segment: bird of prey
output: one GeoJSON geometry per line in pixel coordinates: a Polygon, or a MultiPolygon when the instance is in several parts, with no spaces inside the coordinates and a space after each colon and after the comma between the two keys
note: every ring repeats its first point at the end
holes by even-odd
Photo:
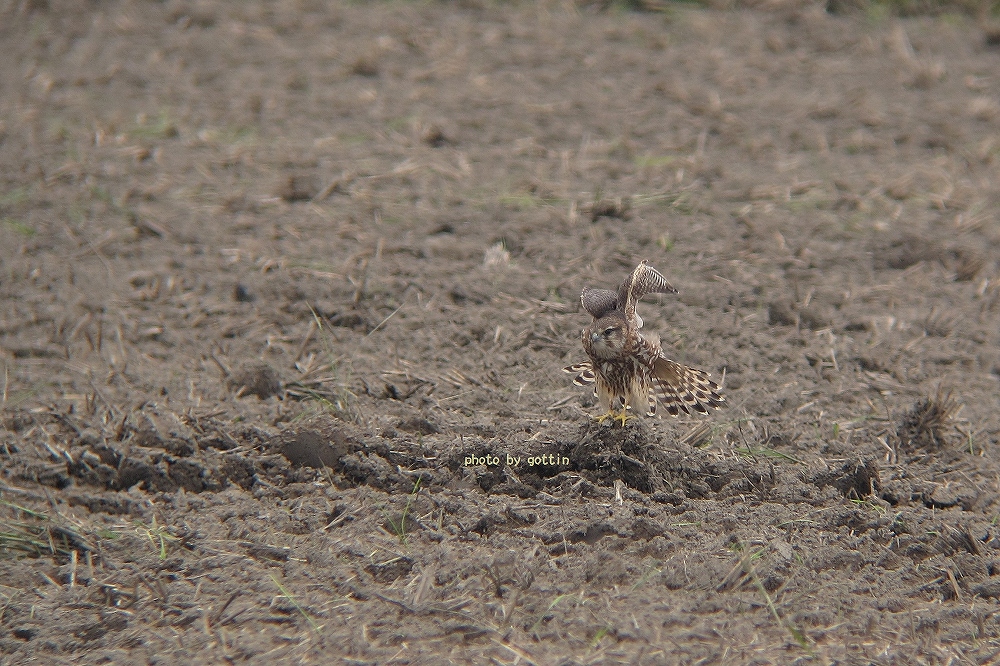
{"type": "Polygon", "coordinates": [[[639,330],[644,324],[636,312],[636,303],[644,295],[654,293],[677,293],[661,273],[642,261],[616,291],[586,287],[581,293],[581,304],[595,320],[582,332],[582,344],[590,360],[563,368],[567,372],[575,374],[574,384],[582,386],[595,384],[595,393],[605,413],[596,419],[601,423],[611,417],[624,425],[631,416],[627,410],[640,411],[648,416],[654,416],[658,400],[672,416],[693,413],[707,414],[709,407],[720,408],[725,401],[718,386],[707,372],[685,366],[667,358],[662,352],[657,334],[642,335],[639,330]]]}

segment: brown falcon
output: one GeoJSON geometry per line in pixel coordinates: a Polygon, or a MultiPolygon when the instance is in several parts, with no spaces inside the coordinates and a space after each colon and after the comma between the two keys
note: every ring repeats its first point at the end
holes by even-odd
{"type": "Polygon", "coordinates": [[[709,407],[718,408],[725,402],[718,385],[710,380],[707,372],[682,365],[663,356],[658,335],[641,335],[642,320],[635,311],[637,301],[644,295],[652,293],[677,293],[662,275],[643,260],[616,291],[586,287],[581,294],[581,304],[595,319],[582,333],[582,345],[591,360],[566,367],[564,371],[577,374],[574,383],[581,386],[596,384],[595,392],[605,413],[596,419],[601,422],[611,417],[625,423],[630,416],[628,410],[640,410],[647,415],[654,415],[658,400],[672,416],[694,412],[706,414],[709,407]]]}

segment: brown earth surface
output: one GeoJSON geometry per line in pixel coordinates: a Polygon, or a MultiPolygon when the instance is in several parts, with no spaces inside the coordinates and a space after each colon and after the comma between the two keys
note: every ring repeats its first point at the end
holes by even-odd
{"type": "Polygon", "coordinates": [[[816,7],[715,11],[674,4],[646,13],[570,4],[396,3],[6,0],[0,3],[0,348],[3,365],[0,457],[0,664],[41,663],[986,664],[1000,656],[1000,265],[1000,38],[975,19],[953,15],[897,19],[873,11],[833,16],[816,7]],[[665,273],[681,293],[645,298],[639,313],[674,359],[709,371],[724,387],[728,407],[709,416],[595,424],[596,400],[559,369],[581,360],[579,291],[586,285],[613,288],[643,258],[665,273]]]}

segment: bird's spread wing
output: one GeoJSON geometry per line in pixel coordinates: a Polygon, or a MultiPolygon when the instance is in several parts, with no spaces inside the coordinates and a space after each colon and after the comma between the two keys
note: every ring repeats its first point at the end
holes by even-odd
{"type": "Polygon", "coordinates": [[[612,311],[619,309],[619,296],[617,292],[609,290],[586,287],[582,290],[581,298],[581,302],[585,310],[589,313],[596,319],[600,319],[612,311]]]}
{"type": "Polygon", "coordinates": [[[593,384],[596,380],[596,376],[591,362],[587,361],[568,366],[563,368],[564,373],[565,372],[578,374],[574,379],[574,385],[585,386],[593,384]]]}
{"type": "Polygon", "coordinates": [[[719,393],[719,386],[709,378],[709,374],[703,371],[685,366],[660,356],[653,364],[653,388],[657,398],[671,415],[676,416],[681,412],[688,414],[695,412],[703,414],[708,413],[708,407],[719,408],[726,401],[719,393]]]}
{"type": "Polygon", "coordinates": [[[618,308],[624,313],[628,321],[637,321],[636,329],[641,327],[641,320],[637,320],[635,310],[636,303],[642,296],[652,293],[677,293],[677,291],[660,272],[650,266],[643,260],[619,288],[617,296],[618,308]]]}

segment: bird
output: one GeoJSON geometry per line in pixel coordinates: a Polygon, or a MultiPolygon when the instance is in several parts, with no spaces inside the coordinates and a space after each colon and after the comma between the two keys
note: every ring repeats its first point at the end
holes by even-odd
{"type": "Polygon", "coordinates": [[[635,415],[628,412],[641,410],[646,416],[655,416],[657,401],[673,416],[692,413],[707,414],[710,408],[719,408],[726,403],[719,387],[706,371],[686,366],[666,357],[661,347],[658,335],[640,333],[643,323],[636,311],[636,304],[642,296],[654,293],[678,293],[662,274],[643,260],[616,290],[585,287],[581,294],[581,303],[594,321],[582,331],[582,343],[589,360],[564,367],[564,371],[575,375],[574,384],[581,386],[593,385],[604,414],[595,418],[601,424],[609,418],[624,424],[635,415]]]}

